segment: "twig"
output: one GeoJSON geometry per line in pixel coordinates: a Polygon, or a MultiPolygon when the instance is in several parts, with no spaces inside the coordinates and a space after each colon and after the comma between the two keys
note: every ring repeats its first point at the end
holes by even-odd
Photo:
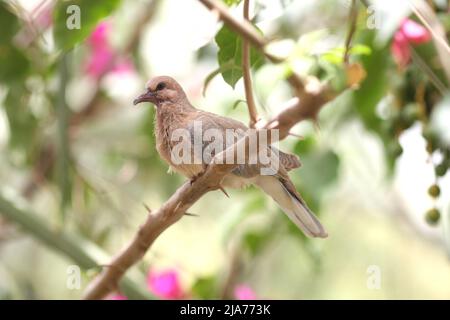
{"type": "Polygon", "coordinates": [[[229,267],[228,272],[224,280],[223,285],[220,296],[220,299],[224,300],[227,299],[231,299],[233,295],[233,289],[238,279],[239,274],[242,268],[242,254],[239,249],[237,244],[230,249],[229,262],[229,267]]]}
{"type": "MultiPolygon", "coordinates": [[[[222,2],[214,0],[198,0],[209,9],[218,14],[220,19],[231,29],[242,36],[244,38],[254,47],[259,50],[273,63],[280,63],[285,60],[271,54],[265,50],[265,46],[268,44],[268,40],[258,33],[251,23],[247,21],[239,21],[230,14],[226,6],[222,2]]],[[[300,97],[304,91],[304,82],[297,74],[293,73],[287,79],[295,91],[297,96],[300,97]]]]}
{"type": "Polygon", "coordinates": [[[349,53],[351,45],[352,39],[356,30],[357,15],[358,13],[356,0],[352,0],[349,17],[350,21],[349,28],[345,44],[344,63],[348,65],[349,59],[349,53]]]}
{"type": "MultiPolygon", "coordinates": [[[[250,118],[249,127],[253,129],[258,120],[258,116],[252,87],[251,72],[250,47],[250,46],[245,36],[242,40],[242,59],[243,79],[244,83],[246,100],[248,108],[250,118]]],[[[249,6],[250,0],[244,0],[243,11],[244,19],[249,22],[249,6]]]]}
{"type": "Polygon", "coordinates": [[[69,54],[64,54],[61,59],[59,73],[60,78],[59,81],[60,82],[59,86],[57,106],[58,137],[57,144],[57,157],[59,186],[61,194],[60,207],[63,221],[64,220],[66,209],[71,199],[70,164],[71,152],[68,132],[69,112],[65,98],[67,82],[68,82],[68,66],[69,54]]]}
{"type": "MultiPolygon", "coordinates": [[[[215,156],[204,172],[193,182],[187,181],[157,210],[148,215],[146,222],[142,225],[130,243],[115,256],[109,265],[114,267],[104,269],[89,285],[84,294],[84,299],[100,299],[107,295],[116,285],[127,270],[141,259],[159,235],[176,222],[181,219],[188,209],[207,192],[219,189],[224,176],[234,169],[238,164],[226,164],[227,156],[237,154],[237,150],[245,150],[246,161],[259,150],[248,151],[250,138],[248,133],[244,137],[228,148],[215,156]]],[[[315,119],[320,109],[329,99],[327,88],[316,82],[303,87],[303,81],[297,77],[291,77],[289,82],[294,86],[296,92],[301,97],[292,99],[287,107],[265,124],[260,124],[255,133],[259,134],[263,130],[279,129],[279,139],[283,139],[288,135],[291,128],[297,123],[306,119],[315,119]]],[[[262,52],[265,41],[246,21],[240,22],[232,17],[222,3],[211,0],[199,0],[212,11],[217,11],[222,20],[231,28],[262,52]]]]}

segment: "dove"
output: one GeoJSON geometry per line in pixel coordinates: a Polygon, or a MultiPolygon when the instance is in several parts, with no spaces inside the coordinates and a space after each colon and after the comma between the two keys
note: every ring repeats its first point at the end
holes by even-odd
{"type": "MultiPolygon", "coordinates": [[[[156,106],[155,130],[156,148],[159,154],[169,165],[172,170],[185,176],[193,181],[204,171],[216,153],[208,151],[213,143],[207,139],[200,140],[199,153],[195,151],[195,129],[196,125],[200,124],[205,132],[209,129],[224,136],[231,130],[235,139],[231,141],[223,138],[224,149],[244,136],[249,129],[245,124],[239,121],[195,108],[189,101],[181,85],[174,78],[167,76],[157,76],[147,82],[145,92],[135,99],[133,103],[135,105],[148,101],[156,106]],[[180,133],[187,134],[183,147],[184,152],[175,152],[175,150],[180,151],[180,133]],[[189,156],[190,161],[178,161],[174,154],[189,156]]],[[[267,174],[261,174],[261,164],[240,163],[224,177],[221,183],[222,188],[242,188],[249,185],[255,185],[272,198],[296,226],[310,237],[326,238],[328,235],[324,228],[297,191],[293,183],[289,178],[288,171],[300,167],[300,161],[296,155],[285,153],[270,145],[265,147],[275,151],[278,161],[276,170],[267,174]]]]}

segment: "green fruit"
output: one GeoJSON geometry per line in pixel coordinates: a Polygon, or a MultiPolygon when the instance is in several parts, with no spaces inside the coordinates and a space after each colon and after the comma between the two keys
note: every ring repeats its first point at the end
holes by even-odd
{"type": "Polygon", "coordinates": [[[429,187],[431,188],[428,189],[428,193],[431,197],[436,198],[440,195],[440,187],[437,185],[435,184],[429,187]]]}
{"type": "Polygon", "coordinates": [[[439,177],[441,177],[445,175],[447,171],[448,167],[446,163],[441,163],[435,167],[435,174],[439,177]]]}
{"type": "Polygon", "coordinates": [[[425,219],[428,224],[431,225],[435,225],[439,222],[440,218],[440,213],[438,209],[435,208],[428,210],[426,213],[425,219]]]}

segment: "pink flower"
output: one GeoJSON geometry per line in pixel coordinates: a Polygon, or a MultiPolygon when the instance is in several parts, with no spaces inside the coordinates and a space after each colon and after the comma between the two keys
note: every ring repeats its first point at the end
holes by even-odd
{"type": "Polygon", "coordinates": [[[404,19],[396,33],[395,33],[391,48],[391,51],[394,57],[397,62],[401,67],[405,67],[409,63],[411,56],[410,48],[410,44],[416,45],[428,42],[431,38],[430,34],[426,28],[412,20],[408,19],[404,19]]]}
{"type": "Polygon", "coordinates": [[[174,270],[166,270],[161,272],[149,271],[147,278],[147,285],[150,291],[157,296],[163,299],[179,299],[183,298],[184,294],[179,280],[177,272],[174,270]]]}
{"type": "Polygon", "coordinates": [[[119,60],[114,66],[112,70],[112,72],[116,73],[117,74],[129,73],[134,71],[134,67],[131,61],[127,59],[122,59],[124,60],[119,60]]]}
{"type": "Polygon", "coordinates": [[[99,48],[92,50],[91,54],[86,62],[85,69],[87,73],[97,79],[106,73],[111,68],[111,64],[114,56],[112,51],[108,48],[103,48],[99,47],[99,48]]]}
{"type": "Polygon", "coordinates": [[[109,72],[120,73],[129,72],[133,72],[134,70],[132,62],[128,59],[122,58],[118,60],[110,43],[108,37],[112,29],[111,25],[107,20],[99,23],[89,37],[87,43],[90,48],[90,54],[86,60],[84,68],[86,73],[97,80],[109,72]]]}
{"type": "Polygon", "coordinates": [[[237,300],[255,300],[257,299],[256,295],[252,289],[247,285],[243,284],[239,285],[237,285],[234,290],[234,295],[237,300]]]}
{"type": "Polygon", "coordinates": [[[108,295],[107,300],[127,300],[127,297],[120,294],[113,294],[109,296],[108,295]]]}
{"type": "Polygon", "coordinates": [[[99,23],[91,34],[88,39],[88,43],[91,47],[95,48],[104,47],[109,47],[108,34],[110,33],[111,29],[111,25],[108,21],[104,21],[99,23]]]}

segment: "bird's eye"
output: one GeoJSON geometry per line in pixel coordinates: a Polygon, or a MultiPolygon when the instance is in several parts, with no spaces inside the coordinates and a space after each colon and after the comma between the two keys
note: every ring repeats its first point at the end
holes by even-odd
{"type": "Polygon", "coordinates": [[[156,88],[156,92],[157,91],[164,89],[166,86],[166,84],[164,82],[160,82],[160,84],[159,82],[156,88]]]}

